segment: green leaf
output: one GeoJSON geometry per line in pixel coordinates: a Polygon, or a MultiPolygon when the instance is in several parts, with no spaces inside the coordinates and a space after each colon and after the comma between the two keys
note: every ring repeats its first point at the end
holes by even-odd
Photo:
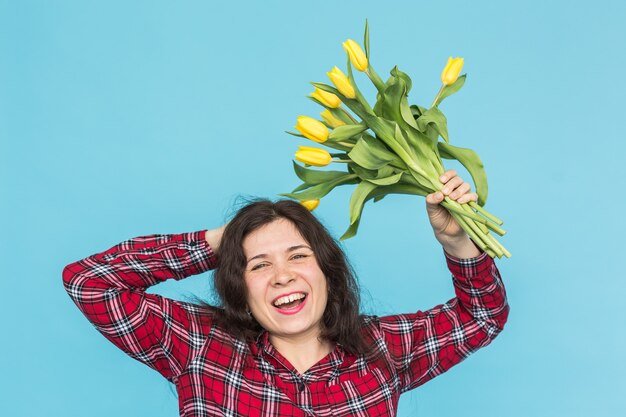
{"type": "Polygon", "coordinates": [[[356,163],[362,167],[369,169],[376,170],[397,159],[397,157],[386,148],[384,144],[374,137],[364,134],[357,142],[353,149],[347,155],[356,163]]]}
{"type": "Polygon", "coordinates": [[[370,55],[369,36],[368,22],[366,18],[364,37],[364,45],[366,56],[369,63],[370,55]]]}
{"type": "Polygon", "coordinates": [[[387,165],[380,168],[377,173],[376,178],[384,178],[392,175],[396,172],[394,170],[391,166],[387,165]]]}
{"type": "Polygon", "coordinates": [[[369,193],[359,208],[355,221],[351,223],[347,230],[340,238],[340,240],[346,240],[356,235],[359,226],[363,208],[365,202],[371,199],[375,202],[379,201],[389,194],[405,194],[426,196],[427,192],[419,188],[412,185],[396,183],[388,186],[379,186],[369,193]]]}
{"type": "Polygon", "coordinates": [[[293,132],[288,131],[284,131],[287,133],[293,136],[305,138],[305,136],[301,134],[293,132]]]}
{"type": "Polygon", "coordinates": [[[284,193],[279,195],[294,199],[300,201],[304,200],[317,199],[324,197],[337,186],[347,184],[355,184],[358,180],[356,175],[344,173],[344,176],[331,181],[315,185],[299,193],[291,192],[293,193],[284,193]]]}
{"type": "Polygon", "coordinates": [[[294,189],[292,192],[293,193],[295,193],[311,187],[314,184],[310,184],[304,183],[294,189]]]}
{"type": "Polygon", "coordinates": [[[349,205],[350,217],[350,224],[352,224],[359,219],[365,202],[368,196],[377,186],[367,181],[363,181],[358,184],[351,197],[349,205]]]}
{"type": "Polygon", "coordinates": [[[337,108],[333,108],[335,109],[328,109],[333,116],[347,124],[351,124],[356,123],[351,119],[349,118],[347,114],[343,111],[337,108]]]}
{"type": "Polygon", "coordinates": [[[363,124],[349,124],[337,127],[332,130],[329,135],[329,139],[334,140],[342,140],[347,139],[359,134],[368,129],[367,125],[363,124]]]}
{"type": "Polygon", "coordinates": [[[483,163],[477,154],[471,149],[456,147],[439,141],[438,146],[439,152],[442,158],[449,159],[456,159],[466,168],[472,177],[478,197],[478,204],[483,207],[486,202],[488,193],[488,185],[483,163]]]}
{"type": "Polygon", "coordinates": [[[400,180],[403,175],[403,173],[401,172],[384,178],[370,179],[366,181],[368,181],[377,185],[391,185],[396,183],[400,180]]]}
{"type": "Polygon", "coordinates": [[[310,83],[315,87],[319,88],[321,90],[340,96],[342,96],[337,89],[329,85],[321,83],[313,82],[310,83]]]}
{"type": "Polygon", "coordinates": [[[335,180],[349,174],[344,171],[325,171],[310,169],[305,168],[301,166],[294,161],[292,161],[296,175],[304,182],[309,184],[314,185],[335,180]]]}
{"type": "Polygon", "coordinates": [[[395,67],[390,72],[392,76],[398,78],[398,79],[403,81],[406,88],[405,95],[409,95],[408,94],[412,88],[412,81],[409,75],[399,70],[397,66],[393,66],[395,67]]]}
{"type": "Polygon", "coordinates": [[[377,178],[378,173],[376,170],[372,170],[364,168],[355,163],[350,163],[349,162],[348,167],[349,172],[356,174],[359,178],[363,180],[367,180],[373,178],[377,178]]]}
{"type": "Polygon", "coordinates": [[[466,78],[466,74],[463,74],[452,84],[444,87],[444,88],[437,101],[434,106],[438,106],[445,98],[455,93],[461,89],[465,82],[466,78]]]}
{"type": "Polygon", "coordinates": [[[417,126],[420,131],[426,132],[428,125],[432,125],[440,136],[444,139],[446,143],[449,143],[448,134],[447,124],[447,120],[444,114],[436,107],[432,107],[424,112],[417,120],[417,126]]]}
{"type": "Polygon", "coordinates": [[[410,110],[414,118],[415,119],[416,119],[423,114],[423,113],[417,105],[410,105],[410,110]]]}

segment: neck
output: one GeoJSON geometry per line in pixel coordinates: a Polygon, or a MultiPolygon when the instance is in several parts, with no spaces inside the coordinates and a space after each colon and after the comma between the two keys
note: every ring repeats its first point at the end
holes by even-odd
{"type": "Polygon", "coordinates": [[[300,374],[304,374],[307,370],[318,362],[330,353],[334,346],[332,342],[322,341],[319,338],[319,333],[314,333],[295,336],[286,336],[270,334],[269,339],[272,344],[296,369],[300,374]]]}

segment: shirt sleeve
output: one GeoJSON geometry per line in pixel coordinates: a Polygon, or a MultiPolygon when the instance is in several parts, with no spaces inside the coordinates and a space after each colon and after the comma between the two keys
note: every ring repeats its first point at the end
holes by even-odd
{"type": "Polygon", "coordinates": [[[170,381],[181,373],[203,344],[202,328],[210,323],[211,317],[207,310],[193,304],[181,302],[145,292],[148,287],[171,278],[178,280],[215,268],[217,258],[205,238],[205,230],[197,232],[178,234],[141,236],[127,240],[105,251],[67,265],[62,272],[64,285],[70,297],[90,322],[110,341],[133,358],[153,368],[170,381]]]}
{"type": "Polygon", "coordinates": [[[456,297],[425,312],[421,311],[411,314],[394,315],[380,318],[379,324],[382,337],[392,363],[399,377],[402,392],[410,390],[446,371],[478,349],[487,345],[501,332],[508,317],[509,309],[503,284],[498,270],[492,258],[484,252],[476,258],[466,259],[456,258],[444,252],[446,257],[448,267],[452,274],[456,297]]]}

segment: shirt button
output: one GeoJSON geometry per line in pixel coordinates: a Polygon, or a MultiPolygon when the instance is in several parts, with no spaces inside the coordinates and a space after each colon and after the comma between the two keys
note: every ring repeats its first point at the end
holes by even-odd
{"type": "Polygon", "coordinates": [[[305,390],[305,384],[302,382],[300,382],[298,386],[299,393],[300,392],[301,392],[305,390]]]}

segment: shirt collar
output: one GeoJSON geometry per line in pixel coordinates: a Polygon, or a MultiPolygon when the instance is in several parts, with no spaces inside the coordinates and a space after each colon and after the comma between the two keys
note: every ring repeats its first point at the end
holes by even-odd
{"type": "MultiPolygon", "coordinates": [[[[356,359],[355,355],[348,354],[340,344],[336,344],[330,354],[325,357],[306,372],[304,376],[317,376],[330,375],[331,379],[339,373],[339,369],[349,367],[356,359]]],[[[272,364],[278,372],[282,368],[297,374],[297,370],[289,362],[269,341],[269,332],[263,330],[256,339],[255,343],[258,357],[264,359],[272,364]]]]}

